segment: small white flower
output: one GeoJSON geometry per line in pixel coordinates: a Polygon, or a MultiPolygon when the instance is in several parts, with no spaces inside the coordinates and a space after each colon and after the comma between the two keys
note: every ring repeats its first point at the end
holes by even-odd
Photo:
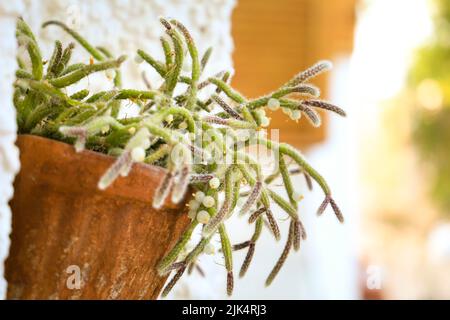
{"type": "Polygon", "coordinates": [[[197,191],[195,195],[195,201],[199,202],[197,203],[202,203],[203,199],[204,201],[205,194],[201,191],[197,191]]]}
{"type": "Polygon", "coordinates": [[[213,255],[215,252],[215,248],[213,244],[209,243],[205,246],[204,251],[204,253],[209,255],[213,255]]]}
{"type": "Polygon", "coordinates": [[[144,161],[146,153],[145,152],[144,148],[140,147],[136,147],[132,149],[131,154],[132,159],[136,162],[140,162],[144,161]]]}
{"type": "Polygon", "coordinates": [[[209,222],[210,218],[210,216],[208,212],[204,210],[202,210],[197,213],[197,221],[203,224],[207,224],[209,222]]]}
{"type": "Polygon", "coordinates": [[[301,118],[301,114],[300,110],[292,110],[290,116],[291,119],[294,120],[299,120],[301,118]]]}
{"type": "Polygon", "coordinates": [[[139,64],[143,62],[144,61],[142,57],[141,56],[137,54],[134,58],[135,63],[139,64]]]}
{"type": "Polygon", "coordinates": [[[220,181],[217,177],[213,177],[215,178],[212,178],[209,182],[210,187],[213,189],[217,189],[220,185],[220,181]]]}
{"type": "Polygon", "coordinates": [[[268,101],[267,106],[270,110],[275,111],[280,107],[280,103],[278,99],[272,98],[271,97],[268,101]]]}
{"type": "Polygon", "coordinates": [[[209,196],[205,196],[202,202],[203,204],[206,208],[210,208],[214,206],[215,205],[215,201],[213,197],[209,196]]]}
{"type": "Polygon", "coordinates": [[[269,126],[270,122],[270,118],[266,117],[263,117],[261,120],[261,126],[264,127],[265,127],[269,126]]]}

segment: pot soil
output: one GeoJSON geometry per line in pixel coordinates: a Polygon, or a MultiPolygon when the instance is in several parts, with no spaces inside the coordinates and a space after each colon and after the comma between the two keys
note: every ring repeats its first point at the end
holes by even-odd
{"type": "Polygon", "coordinates": [[[10,254],[5,267],[9,299],[156,299],[167,279],[157,274],[156,265],[174,244],[189,223],[185,208],[185,202],[178,205],[167,202],[159,211],[152,208],[152,200],[155,190],[164,174],[164,169],[143,164],[135,164],[128,177],[120,177],[104,192],[97,188],[97,181],[114,161],[113,157],[90,151],[76,153],[71,145],[36,136],[23,135],[18,138],[17,144],[20,150],[21,170],[14,183],[15,193],[10,204],[13,212],[13,223],[10,254]]]}

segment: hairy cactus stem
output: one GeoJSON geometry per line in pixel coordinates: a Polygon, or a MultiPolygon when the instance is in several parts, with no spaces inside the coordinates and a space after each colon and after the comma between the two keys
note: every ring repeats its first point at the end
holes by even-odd
{"type": "Polygon", "coordinates": [[[290,225],[288,237],[284,248],[281,255],[266,280],[265,285],[268,286],[271,284],[279,272],[287,258],[293,244],[294,232],[294,227],[292,223],[290,225]]]}

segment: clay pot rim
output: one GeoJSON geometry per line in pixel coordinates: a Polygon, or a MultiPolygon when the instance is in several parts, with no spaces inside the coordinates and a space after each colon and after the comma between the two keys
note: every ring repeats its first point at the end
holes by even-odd
{"type": "MultiPolygon", "coordinates": [[[[118,197],[131,198],[135,200],[151,203],[157,187],[154,183],[162,180],[167,170],[164,168],[143,163],[134,163],[129,175],[125,177],[118,177],[111,186],[103,190],[97,188],[98,181],[103,173],[114,163],[117,158],[109,155],[90,150],[84,150],[80,152],[76,152],[73,145],[63,142],[36,135],[26,134],[19,134],[17,140],[16,144],[40,144],[42,147],[41,151],[49,164],[49,176],[48,183],[54,184],[59,170],[54,168],[59,164],[53,157],[58,157],[65,158],[60,161],[79,166],[79,161],[86,163],[86,169],[90,169],[89,166],[95,163],[96,169],[86,173],[80,172],[80,175],[85,175],[88,182],[82,185],[76,185],[70,186],[68,191],[73,192],[96,193],[100,192],[107,196],[118,197]]],[[[169,196],[163,207],[168,208],[175,208],[178,206],[172,203],[169,196]]],[[[67,184],[64,180],[60,183],[65,183],[64,188],[67,189],[67,184]]],[[[60,171],[68,171],[63,168],[60,171]]]]}
{"type": "MultiPolygon", "coordinates": [[[[55,144],[58,144],[70,147],[75,151],[73,145],[65,142],[53,139],[47,138],[42,136],[30,134],[18,134],[17,137],[33,138],[33,139],[45,141],[50,141],[55,144]]],[[[99,152],[93,150],[85,149],[82,151],[77,153],[79,154],[89,156],[95,156],[101,158],[107,159],[110,161],[114,162],[117,158],[117,157],[112,156],[99,152]]],[[[161,167],[143,163],[134,163],[133,167],[137,166],[154,168],[159,170],[165,173],[167,172],[167,169],[161,167]]]]}

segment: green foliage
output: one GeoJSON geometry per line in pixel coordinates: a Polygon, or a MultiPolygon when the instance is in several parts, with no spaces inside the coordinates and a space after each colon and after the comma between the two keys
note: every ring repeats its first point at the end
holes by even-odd
{"type": "Polygon", "coordinates": [[[433,0],[436,10],[434,18],[435,33],[426,45],[418,50],[416,58],[410,70],[410,86],[416,91],[423,80],[432,79],[437,84],[442,94],[442,106],[437,110],[429,110],[422,108],[416,110],[414,117],[414,127],[413,138],[424,160],[429,163],[431,183],[431,194],[444,213],[448,216],[450,212],[450,153],[448,143],[450,139],[450,25],[450,2],[446,0],[433,0]]]}
{"type": "Polygon", "coordinates": [[[297,150],[289,145],[267,139],[260,130],[269,125],[270,120],[265,113],[265,109],[275,110],[281,106],[291,118],[297,120],[302,113],[316,125],[320,125],[320,116],[314,109],[324,109],[345,117],[343,110],[325,101],[317,100],[319,89],[305,82],[331,67],[329,62],[323,61],[296,75],[282,87],[260,98],[248,99],[229,85],[230,72],[223,72],[201,81],[203,71],[211,56],[211,47],[199,58],[198,50],[188,30],[179,21],[160,19],[167,35],[160,39],[166,61],[158,61],[148,53],[138,49],[137,55],[156,70],[165,82],[158,88],[145,90],[123,89],[120,79],[120,67],[126,56],[114,57],[107,48],[93,46],[79,34],[59,21],[47,21],[42,27],[57,26],[70,34],[92,57],[90,64],[71,63],[71,55],[74,45],[70,43],[65,49],[61,42],[56,41],[54,51],[45,68],[36,39],[24,21],[19,19],[17,23],[17,37],[19,46],[27,49],[29,60],[18,56],[19,68],[14,86],[14,103],[16,108],[19,133],[34,134],[74,144],[78,152],[86,148],[115,156],[117,160],[102,176],[98,184],[99,189],[107,189],[118,176],[127,176],[134,163],[139,162],[158,165],[168,169],[156,191],[153,201],[154,208],[161,208],[168,197],[176,204],[182,201],[190,185],[196,190],[195,199],[190,202],[189,215],[193,221],[173,248],[161,261],[157,269],[162,274],[174,271],[175,275],[165,288],[163,295],[167,294],[186,270],[198,269],[197,260],[199,255],[210,249],[212,239],[216,234],[220,237],[227,277],[227,293],[231,294],[234,286],[232,251],[249,248],[240,272],[242,277],[249,268],[260,234],[267,229],[277,241],[281,237],[280,230],[271,209],[272,201],[289,215],[290,227],[286,247],[267,280],[267,285],[272,282],[292,249],[297,250],[306,235],[297,211],[297,203],[301,198],[294,190],[290,177],[301,172],[311,185],[311,179],[316,181],[326,195],[319,214],[330,204],[341,223],[343,218],[324,179],[304,158],[297,150]],[[235,212],[250,213],[248,223],[254,224],[255,230],[250,240],[232,247],[224,222],[235,212]],[[69,87],[92,74],[101,71],[114,72],[114,89],[107,91],[91,92],[87,87],[68,96],[69,87]],[[264,177],[261,166],[247,151],[250,145],[257,145],[272,151],[279,166],[273,174],[264,177]],[[117,116],[124,100],[139,107],[138,115],[126,118],[117,116]],[[273,182],[280,176],[288,196],[288,201],[273,190],[273,182]],[[188,249],[194,230],[202,226],[202,237],[192,250],[188,249]],[[185,57],[191,60],[191,70],[185,74],[182,69],[185,57]],[[203,100],[199,95],[210,85],[216,88],[203,100]],[[241,199],[246,203],[241,208],[237,205],[241,199]]]}
{"type": "Polygon", "coordinates": [[[420,151],[422,158],[432,166],[427,166],[431,180],[431,195],[436,202],[438,206],[442,209],[442,213],[448,217],[450,213],[450,154],[448,142],[450,139],[450,105],[448,105],[441,110],[435,113],[425,111],[421,111],[417,113],[414,120],[415,124],[413,135],[414,140],[420,151]]]}

